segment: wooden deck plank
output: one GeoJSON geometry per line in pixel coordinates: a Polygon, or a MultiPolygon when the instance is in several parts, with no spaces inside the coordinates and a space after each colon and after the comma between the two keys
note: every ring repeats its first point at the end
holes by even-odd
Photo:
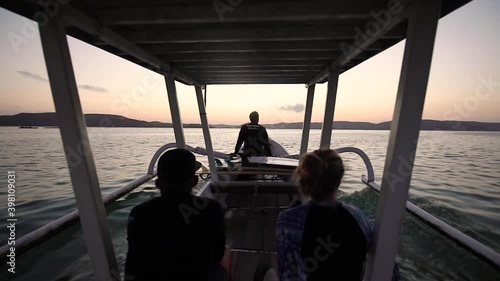
{"type": "Polygon", "coordinates": [[[253,281],[253,277],[256,268],[259,263],[265,263],[273,265],[277,264],[276,259],[276,254],[270,253],[248,252],[233,252],[232,257],[232,266],[234,266],[233,273],[233,281],[253,281]]]}
{"type": "Polygon", "coordinates": [[[240,194],[238,204],[238,208],[247,208],[252,207],[253,202],[254,198],[253,194],[240,194]]]}
{"type": "Polygon", "coordinates": [[[263,231],[263,250],[268,251],[275,252],[276,250],[276,224],[278,213],[282,210],[278,209],[266,209],[266,211],[270,213],[266,216],[266,220],[265,225],[263,231]]]}
{"type": "Polygon", "coordinates": [[[227,244],[232,248],[258,250],[263,250],[264,232],[263,233],[266,223],[268,214],[261,211],[255,212],[251,209],[244,210],[231,210],[232,216],[226,219],[226,228],[227,244]]]}
{"type": "Polygon", "coordinates": [[[273,198],[276,196],[273,194],[262,194],[258,193],[253,195],[254,197],[252,204],[252,207],[256,208],[267,207],[274,207],[275,205],[275,203],[273,203],[273,200],[269,200],[269,198],[273,198]]]}
{"type": "Polygon", "coordinates": [[[287,206],[289,205],[291,201],[290,196],[292,195],[286,194],[279,194],[277,195],[278,199],[278,206],[287,206]]]}
{"type": "Polygon", "coordinates": [[[274,181],[266,180],[256,182],[256,181],[241,180],[239,181],[233,181],[216,184],[213,185],[214,189],[221,193],[227,193],[231,194],[235,193],[244,194],[253,194],[256,190],[262,194],[282,194],[295,193],[297,190],[296,184],[291,182],[274,181]]]}
{"type": "Polygon", "coordinates": [[[230,196],[228,193],[225,199],[226,204],[228,208],[237,208],[239,203],[239,198],[244,194],[231,194],[230,196]]]}
{"type": "MultiPolygon", "coordinates": [[[[251,206],[252,196],[240,197],[238,205],[244,209],[232,209],[228,211],[226,221],[226,233],[228,244],[231,248],[262,250],[271,251],[275,251],[275,233],[276,217],[279,211],[277,204],[277,196],[269,194],[260,194],[256,201],[256,208],[251,206]],[[264,205],[268,207],[264,208],[258,208],[264,205]]],[[[235,194],[229,194],[227,199],[231,199],[235,194]]]]}
{"type": "Polygon", "coordinates": [[[246,230],[244,236],[243,243],[241,248],[248,249],[263,250],[264,234],[263,230],[265,226],[266,220],[266,215],[261,212],[254,212],[250,209],[247,213],[247,219],[246,230]]]}
{"type": "Polygon", "coordinates": [[[263,206],[268,207],[273,207],[277,208],[279,206],[278,203],[278,195],[276,194],[266,194],[268,195],[264,197],[264,201],[263,206]]]}
{"type": "Polygon", "coordinates": [[[227,194],[226,202],[231,209],[227,211],[226,224],[226,228],[227,244],[233,249],[232,260],[232,266],[233,280],[242,281],[249,281],[253,280],[253,276],[256,268],[259,263],[266,263],[271,265],[277,270],[276,244],[275,231],[277,215],[285,209],[279,209],[279,206],[287,206],[289,203],[288,194],[262,194],[258,193],[254,198],[254,194],[227,194]]]}
{"type": "Polygon", "coordinates": [[[235,194],[231,193],[226,195],[226,203],[229,208],[248,208],[255,207],[253,208],[272,207],[284,207],[289,206],[290,202],[289,194],[272,194],[266,193],[248,194],[235,194]]]}
{"type": "Polygon", "coordinates": [[[279,268],[277,254],[272,254],[271,257],[271,265],[276,271],[279,277],[279,268]]]}
{"type": "Polygon", "coordinates": [[[230,210],[229,216],[226,216],[226,243],[229,247],[234,248],[240,248],[243,246],[243,242],[245,237],[246,227],[246,215],[244,210],[230,210]]]}

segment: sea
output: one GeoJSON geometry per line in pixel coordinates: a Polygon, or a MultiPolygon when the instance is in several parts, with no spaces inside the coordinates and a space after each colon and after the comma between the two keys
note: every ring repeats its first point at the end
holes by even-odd
{"type": "MultiPolygon", "coordinates": [[[[500,132],[464,132],[422,131],[420,135],[411,185],[409,201],[500,253],[500,132]]],[[[7,205],[8,171],[14,171],[16,176],[16,238],[20,237],[74,210],[76,206],[59,130],[55,128],[21,129],[10,127],[0,127],[0,245],[6,244],[9,233],[6,227],[8,218],[7,205]]],[[[397,260],[404,280],[500,280],[500,272],[408,214],[404,220],[397,260]]],[[[146,173],[151,158],[157,149],[167,143],[175,142],[172,129],[152,128],[88,128],[93,155],[103,195],[113,191],[146,173]]],[[[9,265],[0,265],[0,280],[32,281],[71,280],[94,280],[80,225],[76,224],[27,252],[16,257],[15,274],[8,272],[9,265]]],[[[123,270],[127,251],[126,228],[128,215],[132,207],[159,194],[152,180],[107,207],[109,225],[119,266],[123,270]]],[[[371,160],[375,171],[376,181],[380,185],[390,131],[333,130],[331,148],[351,146],[359,148],[366,152],[371,160]]],[[[346,175],[341,186],[340,199],[361,208],[370,218],[374,216],[379,195],[365,186],[360,179],[366,172],[363,162],[356,155],[342,155],[347,168],[346,175]]],[[[299,153],[301,130],[283,130],[267,130],[270,137],[279,143],[291,154],[299,153]]],[[[234,148],[238,129],[210,129],[215,151],[230,153],[234,148]]],[[[205,147],[202,129],[184,129],[187,145],[205,147]]],[[[310,135],[309,150],[319,147],[320,130],[312,130],[310,135]]],[[[208,165],[206,157],[198,156],[199,161],[208,165]]]]}

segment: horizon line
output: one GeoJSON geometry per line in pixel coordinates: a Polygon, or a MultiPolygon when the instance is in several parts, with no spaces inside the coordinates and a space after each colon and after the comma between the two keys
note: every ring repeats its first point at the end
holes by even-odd
{"type": "MultiPolygon", "coordinates": [[[[150,122],[170,123],[173,121],[161,121],[155,120],[137,119],[117,114],[103,113],[84,113],[84,115],[105,115],[121,117],[125,118],[139,121],[150,122]]],[[[500,121],[488,121],[466,120],[446,120],[430,119],[422,118],[421,121],[428,121],[451,122],[467,122],[490,123],[500,123],[500,121]]],[[[338,120],[334,120],[334,122],[341,122],[364,123],[379,124],[383,123],[392,122],[392,120],[383,121],[379,122],[369,121],[360,121],[338,120]]],[[[57,112],[20,112],[15,114],[0,114],[0,116],[14,116],[20,114],[54,114],[57,112]]],[[[258,124],[266,124],[271,125],[283,123],[303,123],[303,119],[302,121],[293,121],[287,122],[269,123],[261,122],[258,124]]],[[[248,123],[247,121],[243,123],[234,124],[218,123],[209,123],[215,125],[235,125],[235,126],[248,123]]],[[[311,123],[321,123],[324,121],[311,121],[311,123]]],[[[183,122],[183,124],[195,124],[197,125],[202,123],[189,123],[183,122]]]]}

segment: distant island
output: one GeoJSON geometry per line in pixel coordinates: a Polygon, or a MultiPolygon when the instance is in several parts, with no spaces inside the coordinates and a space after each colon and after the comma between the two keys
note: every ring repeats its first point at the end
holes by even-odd
{"type": "MultiPolygon", "coordinates": [[[[163,122],[153,121],[152,122],[127,118],[119,115],[97,114],[85,114],[86,123],[88,127],[131,127],[154,128],[173,128],[172,124],[163,122]]],[[[421,126],[421,130],[465,131],[500,131],[500,123],[491,123],[468,121],[448,121],[422,120],[421,126]]],[[[23,126],[54,127],[58,127],[58,121],[55,113],[20,113],[15,115],[9,115],[0,116],[0,126],[23,126]]],[[[390,122],[377,123],[361,122],[336,121],[333,125],[333,129],[358,130],[390,130],[390,122]]],[[[302,129],[302,122],[289,123],[263,124],[266,128],[273,129],[302,129]]],[[[239,128],[240,125],[211,124],[210,128],[239,128]]],[[[322,123],[314,121],[311,125],[311,129],[321,129],[322,123]]],[[[184,128],[201,128],[201,124],[184,124],[184,128]]]]}

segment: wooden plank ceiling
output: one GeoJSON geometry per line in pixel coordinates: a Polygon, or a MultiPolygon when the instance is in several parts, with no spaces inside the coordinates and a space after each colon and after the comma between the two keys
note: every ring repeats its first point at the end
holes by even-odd
{"type": "MultiPolygon", "coordinates": [[[[390,1],[386,0],[319,0],[315,1],[307,0],[296,1],[282,0],[263,1],[253,0],[176,0],[172,1],[154,0],[59,0],[58,9],[64,12],[68,8],[74,9],[93,22],[94,30],[107,30],[101,34],[76,26],[69,26],[68,34],[123,58],[157,72],[165,65],[179,73],[176,79],[190,85],[195,81],[200,84],[294,84],[326,81],[325,73],[332,64],[343,72],[351,68],[399,42],[405,38],[407,21],[403,21],[387,32],[378,32],[388,18],[397,17],[401,10],[403,5],[410,7],[421,0],[390,1]],[[119,42],[127,41],[133,47],[122,48],[121,44],[106,39],[109,32],[120,37],[119,42]],[[373,44],[363,47],[353,57],[348,54],[369,38],[374,37],[373,44]]],[[[48,11],[35,0],[4,0],[0,5],[32,19],[37,11],[48,11]]],[[[465,4],[470,0],[443,0],[443,16],[465,4]]]]}

